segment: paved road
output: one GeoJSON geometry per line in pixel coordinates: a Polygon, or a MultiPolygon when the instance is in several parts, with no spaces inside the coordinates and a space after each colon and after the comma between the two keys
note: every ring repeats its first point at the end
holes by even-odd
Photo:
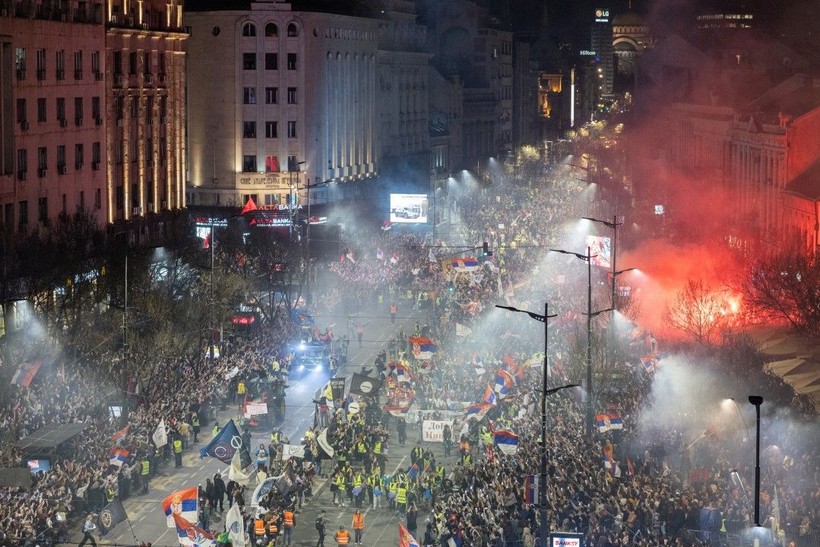
{"type": "MultiPolygon", "coordinates": [[[[170,462],[163,467],[160,475],[152,480],[148,495],[133,496],[124,502],[131,526],[122,522],[106,537],[97,542],[101,545],[132,545],[140,541],[151,542],[154,547],[178,545],[175,530],[166,526],[165,516],[161,507],[161,500],[173,491],[202,484],[217,472],[225,474],[227,466],[213,458],[198,460],[198,449],[204,444],[200,443],[186,450],[182,469],[175,469],[170,462]]],[[[360,371],[363,366],[372,367],[377,353],[386,346],[389,339],[402,327],[406,333],[412,332],[416,321],[424,321],[425,313],[413,311],[409,302],[402,299],[399,303],[399,318],[391,326],[388,313],[389,301],[382,304],[383,310],[371,307],[362,311],[363,322],[368,323],[361,349],[355,340],[350,343],[347,370],[341,369],[339,375],[360,371]]],[[[314,485],[314,495],[298,513],[293,545],[302,546],[315,545],[317,537],[314,522],[320,510],[325,509],[328,522],[326,545],[335,545],[331,536],[341,523],[351,530],[353,509],[349,507],[334,507],[325,479],[317,478],[314,485]]],[[[292,380],[286,394],[286,418],[281,430],[293,442],[298,442],[313,423],[314,397],[316,390],[328,382],[328,371],[314,371],[292,380]]],[[[365,514],[366,529],[364,546],[395,546],[398,542],[398,517],[392,510],[367,510],[365,514]]],[[[391,446],[387,469],[390,475],[396,468],[409,466],[409,452],[421,433],[408,424],[408,443],[405,447],[391,446]]],[[[321,330],[327,325],[336,323],[335,332],[342,335],[347,321],[347,316],[321,316],[317,317],[317,325],[321,330]]],[[[252,437],[253,446],[269,441],[270,428],[257,428],[252,437]]],[[[220,424],[239,413],[235,407],[219,414],[220,424]]],[[[217,514],[211,524],[212,529],[221,529],[222,517],[217,514]]],[[[456,458],[443,459],[448,472],[456,462],[456,458]]],[[[441,445],[432,447],[437,458],[443,458],[441,445]]],[[[82,535],[75,530],[72,539],[79,542],[82,535]]],[[[423,518],[419,517],[420,536],[424,529],[423,518]]],[[[207,443],[211,434],[202,435],[207,443]]]]}

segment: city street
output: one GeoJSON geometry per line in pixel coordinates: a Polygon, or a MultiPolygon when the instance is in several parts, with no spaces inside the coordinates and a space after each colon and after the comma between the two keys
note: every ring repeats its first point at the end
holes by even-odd
{"type": "MultiPolygon", "coordinates": [[[[107,536],[97,541],[101,545],[131,545],[150,541],[154,547],[177,545],[175,529],[167,527],[160,501],[174,491],[203,484],[217,472],[227,478],[227,466],[213,458],[199,460],[198,451],[210,438],[210,432],[200,434],[200,443],[185,450],[183,469],[176,469],[168,462],[151,482],[149,494],[132,496],[124,502],[131,526],[122,522],[107,536]]],[[[354,339],[349,345],[348,364],[339,370],[339,376],[361,371],[362,367],[373,367],[376,355],[402,327],[406,333],[411,333],[417,321],[425,322],[423,312],[414,312],[408,300],[399,300],[400,313],[395,324],[390,325],[387,302],[380,311],[374,305],[362,313],[368,323],[361,350],[354,339]]],[[[314,481],[313,495],[296,515],[296,527],[293,545],[315,545],[317,538],[314,522],[321,509],[326,510],[327,528],[326,545],[334,545],[333,534],[341,524],[351,530],[353,507],[333,507],[331,494],[324,478],[317,477],[314,481]]],[[[294,375],[287,390],[285,423],[279,429],[293,443],[298,443],[308,428],[313,425],[314,404],[313,400],[317,390],[326,384],[329,378],[328,370],[317,371],[298,376],[294,375]]],[[[397,545],[399,516],[389,509],[374,510],[365,508],[365,545],[382,546],[397,545]]],[[[387,471],[391,476],[398,467],[408,467],[410,450],[418,439],[421,432],[412,424],[408,424],[408,442],[403,448],[391,443],[387,471]]],[[[343,335],[348,316],[331,316],[321,315],[315,320],[321,331],[328,324],[335,324],[337,336],[343,335]]],[[[251,452],[261,443],[269,442],[270,428],[257,427],[253,429],[251,452]]],[[[238,418],[238,410],[234,407],[219,413],[219,423],[224,424],[229,418],[238,418]]],[[[210,528],[219,531],[223,529],[222,515],[215,513],[210,528]]],[[[442,460],[449,473],[457,458],[453,457],[442,460]]],[[[441,447],[433,447],[436,458],[443,458],[441,447]]],[[[256,482],[252,481],[248,487],[247,504],[256,482]]],[[[82,535],[75,529],[72,537],[79,541],[82,535]]],[[[423,533],[424,521],[420,513],[419,527],[423,533]]]]}

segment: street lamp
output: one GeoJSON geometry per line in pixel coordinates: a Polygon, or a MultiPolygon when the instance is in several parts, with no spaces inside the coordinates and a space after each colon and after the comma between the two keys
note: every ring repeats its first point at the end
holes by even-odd
{"type": "Polygon", "coordinates": [[[305,160],[298,162],[289,162],[289,166],[290,187],[292,198],[290,205],[289,203],[290,219],[290,237],[293,237],[294,226],[296,207],[298,206],[299,196],[299,180],[300,166],[306,164],[305,160]],[[294,193],[293,173],[297,173],[296,178],[295,191],[294,193]]]}
{"type": "Polygon", "coordinates": [[[760,527],[760,489],[761,485],[760,478],[760,407],[763,402],[763,397],[758,395],[750,395],[748,399],[750,403],[755,406],[756,414],[756,437],[755,460],[755,470],[754,501],[755,505],[754,510],[754,527],[760,527]]]}
{"type": "Polygon", "coordinates": [[[592,436],[593,420],[593,405],[592,360],[591,354],[592,350],[592,346],[591,342],[592,338],[591,323],[592,318],[606,312],[613,311],[615,308],[609,308],[592,312],[592,306],[591,259],[596,256],[591,254],[591,248],[587,247],[587,255],[559,249],[550,249],[550,251],[574,256],[581,260],[586,261],[588,272],[588,302],[586,315],[587,317],[587,335],[586,382],[587,395],[586,416],[586,432],[587,436],[592,436]]]}
{"type": "Polygon", "coordinates": [[[734,407],[741,418],[744,426],[746,436],[743,442],[747,442],[748,439],[750,439],[750,435],[749,428],[744,416],[736,402],[735,398],[728,398],[723,400],[726,402],[731,402],[734,407]]]}
{"type": "Polygon", "coordinates": [[[582,219],[603,224],[613,230],[612,258],[611,261],[612,272],[611,293],[611,308],[617,308],[616,301],[616,277],[621,273],[623,273],[630,270],[629,269],[616,272],[617,228],[624,223],[622,222],[618,222],[618,218],[616,214],[611,222],[590,217],[582,217],[582,219]]]}
{"type": "Polygon", "coordinates": [[[556,314],[549,315],[548,303],[545,303],[543,315],[509,306],[496,305],[497,308],[515,312],[527,314],[531,318],[544,323],[544,354],[542,376],[541,407],[541,455],[540,464],[539,497],[540,530],[541,544],[546,544],[549,533],[549,523],[547,513],[547,421],[547,409],[546,396],[566,388],[577,387],[577,384],[570,384],[554,388],[548,390],[548,319],[556,317],[556,314]]]}

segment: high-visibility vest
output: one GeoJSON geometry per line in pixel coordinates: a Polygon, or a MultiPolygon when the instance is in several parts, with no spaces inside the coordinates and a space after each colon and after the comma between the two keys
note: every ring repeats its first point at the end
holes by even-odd
{"type": "Polygon", "coordinates": [[[360,443],[357,443],[357,451],[361,454],[363,454],[367,452],[367,448],[366,443],[362,442],[358,442],[360,443]]]}
{"type": "Polygon", "coordinates": [[[279,442],[279,432],[277,431],[275,431],[271,433],[271,444],[278,444],[279,442]]]}
{"type": "Polygon", "coordinates": [[[357,487],[361,487],[363,483],[363,478],[360,474],[355,475],[353,481],[354,488],[357,487]]]}
{"type": "Polygon", "coordinates": [[[254,520],[254,532],[257,537],[261,537],[266,534],[265,525],[265,521],[258,518],[254,520]]]}
{"type": "Polygon", "coordinates": [[[396,497],[396,501],[398,504],[402,504],[406,503],[407,499],[407,492],[406,488],[400,486],[397,490],[396,497]]]}
{"type": "Polygon", "coordinates": [[[183,449],[182,442],[181,440],[177,439],[173,441],[173,452],[176,453],[181,453],[183,449]]]}
{"type": "Polygon", "coordinates": [[[237,393],[241,395],[245,394],[246,392],[246,387],[244,382],[240,381],[238,384],[237,389],[237,393]]]}
{"type": "Polygon", "coordinates": [[[442,481],[445,477],[445,469],[443,465],[439,465],[436,469],[436,472],[440,478],[442,481]]]}
{"type": "Polygon", "coordinates": [[[144,476],[148,476],[150,473],[150,462],[148,459],[144,459],[141,463],[142,466],[141,471],[141,475],[144,476]]]}
{"type": "Polygon", "coordinates": [[[339,530],[335,535],[336,540],[339,545],[346,545],[349,543],[350,537],[348,530],[339,530]]]}
{"type": "Polygon", "coordinates": [[[336,481],[337,486],[339,489],[341,491],[345,489],[345,479],[343,475],[338,475],[336,481]]]}
{"type": "Polygon", "coordinates": [[[115,499],[116,493],[114,489],[110,486],[106,489],[106,499],[108,503],[110,503],[115,499]]]}
{"type": "Polygon", "coordinates": [[[364,515],[361,513],[354,513],[353,518],[353,526],[354,530],[364,530],[364,515]]]}
{"type": "Polygon", "coordinates": [[[192,419],[192,426],[195,427],[200,427],[200,421],[197,415],[194,415],[192,419]]]}
{"type": "Polygon", "coordinates": [[[294,513],[290,511],[284,511],[283,514],[284,526],[287,527],[293,527],[294,525],[294,513]]]}
{"type": "Polygon", "coordinates": [[[268,524],[268,528],[271,535],[274,535],[278,533],[278,527],[275,521],[271,520],[268,524]]]}
{"type": "Polygon", "coordinates": [[[373,450],[374,454],[378,455],[381,454],[382,450],[382,441],[376,441],[374,444],[373,450]]]}

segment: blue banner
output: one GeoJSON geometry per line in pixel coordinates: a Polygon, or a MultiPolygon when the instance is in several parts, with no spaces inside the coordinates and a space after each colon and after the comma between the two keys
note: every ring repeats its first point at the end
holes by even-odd
{"type": "Polygon", "coordinates": [[[230,420],[208,444],[200,450],[200,459],[204,458],[208,456],[214,457],[226,464],[230,462],[234,455],[242,446],[242,440],[238,429],[233,420],[230,420]]]}

